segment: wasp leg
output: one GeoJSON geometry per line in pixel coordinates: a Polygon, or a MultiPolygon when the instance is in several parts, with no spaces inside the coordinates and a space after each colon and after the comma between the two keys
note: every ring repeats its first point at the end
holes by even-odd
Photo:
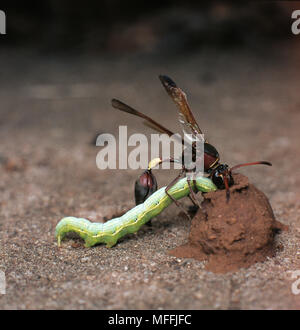
{"type": "MultiPolygon", "coordinates": [[[[179,180],[185,172],[185,168],[183,166],[181,170],[181,171],[177,177],[170,183],[168,185],[165,190],[165,191],[167,195],[176,205],[178,207],[182,210],[187,217],[191,220],[191,218],[185,209],[181,206],[179,202],[172,197],[168,192],[171,187],[179,181],[179,180]]],[[[156,158],[150,161],[148,166],[148,170],[150,170],[156,166],[159,165],[164,162],[169,162],[173,163],[175,162],[179,162],[179,160],[175,160],[175,159],[171,157],[167,159],[156,158]]]]}
{"type": "Polygon", "coordinates": [[[187,212],[178,201],[171,196],[168,192],[174,184],[176,184],[179,180],[184,172],[185,172],[184,169],[182,169],[179,175],[170,183],[168,185],[165,190],[165,191],[168,196],[176,205],[176,206],[180,208],[189,219],[190,221],[191,219],[191,218],[189,214],[187,212]]]}
{"type": "MultiPolygon", "coordinates": [[[[201,207],[201,206],[193,189],[192,188],[191,184],[191,180],[187,179],[188,187],[189,185],[190,192],[189,196],[191,200],[192,200],[194,205],[199,207],[200,209],[201,207]]],[[[195,180],[193,180],[194,184],[195,186],[195,180]]]]}

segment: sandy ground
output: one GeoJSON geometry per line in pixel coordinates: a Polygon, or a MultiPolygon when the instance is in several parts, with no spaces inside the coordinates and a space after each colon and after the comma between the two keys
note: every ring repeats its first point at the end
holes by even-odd
{"type": "MultiPolygon", "coordinates": [[[[150,57],[104,58],[40,58],[27,53],[0,54],[2,66],[0,85],[0,139],[1,143],[0,190],[1,220],[0,270],[6,273],[6,294],[0,296],[0,309],[300,309],[300,296],[292,293],[292,272],[300,269],[300,186],[299,125],[300,121],[299,100],[299,51],[285,44],[282,50],[257,51],[251,54],[210,52],[181,57],[154,59],[150,57]],[[218,148],[223,161],[231,165],[254,160],[270,160],[273,164],[273,168],[255,167],[240,170],[260,189],[268,196],[277,219],[290,227],[290,231],[278,235],[276,241],[278,249],[277,256],[238,272],[221,275],[205,271],[203,263],[190,259],[179,259],[166,254],[169,250],[187,241],[190,223],[173,204],[153,221],[152,228],[145,227],[136,234],[125,237],[112,250],[100,245],[93,248],[84,248],[81,240],[72,236],[63,241],[62,248],[58,249],[54,236],[55,225],[63,217],[69,215],[86,217],[94,221],[101,221],[134,206],[133,185],[141,170],[98,170],[95,161],[99,149],[91,143],[97,133],[117,133],[120,124],[129,125],[129,134],[136,132],[151,134],[151,130],[143,126],[140,120],[111,109],[110,98],[117,97],[151,115],[174,131],[179,130],[175,108],[156,76],[161,73],[169,74],[188,93],[190,102],[200,125],[211,143],[218,148]]],[[[167,184],[175,175],[174,171],[156,171],[160,186],[167,184]]],[[[188,199],[183,202],[186,208],[190,203],[188,199]]]]}

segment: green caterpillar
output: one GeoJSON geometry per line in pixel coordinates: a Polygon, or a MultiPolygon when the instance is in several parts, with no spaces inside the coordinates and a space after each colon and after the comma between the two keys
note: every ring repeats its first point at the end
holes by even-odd
{"type": "MultiPolygon", "coordinates": [[[[115,245],[119,239],[127,234],[137,232],[139,228],[151,219],[159,214],[172,203],[171,199],[165,192],[166,187],[162,187],[154,193],[143,203],[136,206],[120,217],[112,219],[105,223],[92,223],[84,218],[66,217],[59,221],[56,227],[56,236],[59,247],[64,236],[69,232],[74,232],[84,239],[86,247],[90,247],[100,243],[105,243],[107,248],[115,245]]],[[[176,201],[188,195],[190,192],[186,177],[176,183],[168,192],[176,201]]],[[[191,181],[191,186],[194,191],[208,192],[217,190],[217,188],[209,178],[203,177],[198,177],[195,182],[191,181]]]]}

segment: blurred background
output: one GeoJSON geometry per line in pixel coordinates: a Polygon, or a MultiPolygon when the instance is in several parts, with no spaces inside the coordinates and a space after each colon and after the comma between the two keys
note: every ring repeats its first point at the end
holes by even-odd
{"type": "MultiPolygon", "coordinates": [[[[254,112],[257,108],[262,118],[261,104],[269,104],[273,98],[282,95],[287,102],[288,94],[294,92],[292,80],[297,77],[299,37],[291,32],[291,12],[300,7],[300,1],[248,1],[244,2],[228,1],[172,1],[150,2],[133,0],[89,1],[83,4],[80,0],[66,1],[49,0],[41,1],[30,0],[25,2],[1,1],[1,8],[6,14],[6,35],[0,35],[0,61],[1,69],[0,82],[1,112],[0,123],[3,136],[10,138],[14,146],[7,146],[8,154],[30,139],[46,142],[50,139],[49,145],[59,147],[76,144],[94,143],[96,134],[108,131],[117,134],[118,124],[128,124],[133,131],[151,132],[138,121],[112,109],[110,103],[111,97],[119,98],[156,118],[167,121],[170,128],[178,132],[177,117],[175,111],[157,79],[158,74],[169,74],[188,94],[196,116],[202,128],[218,144],[223,139],[222,130],[227,131],[235,124],[237,130],[241,123],[237,121],[247,118],[247,123],[260,121],[254,112]],[[272,88],[277,83],[280,88],[279,92],[272,88]]],[[[232,151],[233,141],[226,141],[232,151]]],[[[2,159],[8,158],[2,150],[2,159]]],[[[23,146],[19,152],[24,153],[23,146]]],[[[220,147],[226,148],[222,142],[220,147]]]]}
{"type": "Polygon", "coordinates": [[[85,54],[95,53],[100,55],[106,53],[119,55],[133,52],[159,54],[173,54],[177,52],[185,53],[197,51],[207,47],[223,49],[251,47],[255,48],[275,40],[286,39],[290,28],[290,18],[291,8],[297,5],[291,1],[250,1],[246,2],[228,1],[198,1],[194,0],[182,2],[178,0],[154,1],[143,1],[133,0],[127,1],[115,0],[97,1],[91,0],[84,3],[78,0],[68,1],[46,0],[44,1],[30,0],[25,3],[10,1],[1,1],[1,9],[7,13],[7,36],[1,40],[2,46],[20,47],[31,48],[42,54],[52,53],[85,54]]]}
{"type": "MultiPolygon", "coordinates": [[[[249,116],[248,121],[259,119],[246,107],[249,102],[259,102],[258,98],[268,92],[272,83],[279,83],[281,74],[291,83],[291,75],[296,72],[299,37],[291,33],[291,12],[300,7],[300,3],[296,1],[171,1],[128,1],[114,0],[82,2],[78,0],[68,1],[47,0],[43,1],[30,0],[25,2],[2,1],[0,9],[6,13],[6,35],[0,35],[0,57],[1,73],[0,77],[1,115],[0,122],[2,134],[11,137],[14,145],[7,148],[9,153],[20,145],[17,140],[24,142],[24,137],[46,141],[43,135],[47,132],[48,139],[52,137],[51,146],[56,145],[92,142],[97,134],[106,131],[117,133],[118,124],[129,124],[132,130],[151,133],[139,121],[117,112],[110,107],[110,98],[119,98],[156,117],[168,119],[170,128],[178,132],[177,117],[157,78],[158,74],[168,74],[187,92],[201,127],[218,141],[218,134],[223,127],[226,132],[234,121],[249,116]],[[222,127],[217,119],[224,116],[222,127]]],[[[271,90],[270,95],[279,97],[280,93],[271,90]]],[[[281,91],[286,97],[290,91],[281,91]]]]}
{"type": "MultiPolygon", "coordinates": [[[[258,97],[268,97],[260,101],[267,104],[274,95],[278,98],[280,94],[269,86],[276,83],[283,87],[282,76],[291,83],[291,75],[296,71],[299,37],[291,33],[291,12],[300,7],[299,1],[250,1],[246,2],[226,1],[176,1],[150,2],[133,0],[89,1],[83,4],[80,0],[66,1],[47,0],[43,1],[30,0],[25,2],[1,1],[1,8],[6,14],[6,35],[0,35],[0,52],[1,73],[0,78],[1,114],[0,123],[3,136],[8,137],[13,145],[7,146],[7,152],[2,151],[2,159],[7,159],[10,153],[26,141],[33,139],[32,144],[38,142],[64,148],[68,145],[95,143],[96,134],[108,131],[116,134],[119,124],[128,124],[132,131],[152,132],[139,121],[111,109],[110,99],[115,97],[123,100],[156,118],[167,121],[170,128],[177,132],[178,128],[176,114],[157,78],[158,74],[168,74],[187,92],[200,125],[209,136],[224,148],[222,130],[229,131],[233,122],[248,118],[248,123],[257,121],[253,108],[257,108],[258,97]],[[219,120],[222,115],[222,126],[219,120]]],[[[281,91],[285,98],[293,89],[281,91]]],[[[231,150],[233,141],[226,141],[231,150]]],[[[18,152],[24,153],[24,145],[18,152]]]]}
{"type": "Polygon", "coordinates": [[[294,1],[185,1],[172,1],[150,2],[133,0],[89,1],[83,4],[80,0],[66,1],[49,0],[41,1],[30,0],[25,2],[1,1],[1,9],[6,13],[6,35],[0,35],[0,62],[1,68],[0,83],[1,113],[0,122],[2,147],[0,151],[0,161],[9,169],[31,161],[34,153],[43,153],[41,163],[51,163],[50,155],[62,153],[62,157],[65,161],[69,152],[80,161],[87,156],[94,168],[95,155],[85,155],[91,150],[96,154],[95,141],[97,134],[109,132],[117,135],[119,125],[128,125],[129,132],[153,133],[149,128],[145,128],[139,120],[112,109],[110,99],[118,98],[159,120],[175,132],[179,132],[176,110],[157,79],[158,74],[168,74],[187,92],[191,105],[199,124],[210,140],[226,158],[245,161],[244,150],[260,143],[264,154],[263,140],[253,141],[253,135],[270,133],[269,138],[273,138],[274,130],[267,123],[263,130],[258,126],[265,121],[270,124],[272,120],[282,123],[276,116],[275,105],[282,114],[298,112],[299,99],[295,98],[300,37],[291,33],[291,12],[300,7],[300,2],[294,1]],[[246,126],[249,130],[247,142],[240,146],[236,146],[237,141],[229,135],[233,128],[237,135],[247,133],[246,126]]]}

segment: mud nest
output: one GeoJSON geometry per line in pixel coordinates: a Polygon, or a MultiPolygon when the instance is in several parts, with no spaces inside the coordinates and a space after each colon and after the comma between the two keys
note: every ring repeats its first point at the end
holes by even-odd
{"type": "Polygon", "coordinates": [[[235,174],[234,177],[235,184],[230,189],[230,199],[227,204],[224,190],[203,194],[204,199],[198,211],[192,221],[191,226],[188,243],[184,245],[171,250],[170,254],[180,257],[187,258],[194,258],[198,260],[207,260],[206,269],[218,273],[223,273],[231,271],[235,271],[242,267],[246,268],[255,263],[264,261],[268,257],[274,256],[276,248],[274,241],[275,234],[282,230],[286,230],[289,228],[276,220],[269,202],[265,194],[249,183],[248,178],[240,174],[235,174]]]}

